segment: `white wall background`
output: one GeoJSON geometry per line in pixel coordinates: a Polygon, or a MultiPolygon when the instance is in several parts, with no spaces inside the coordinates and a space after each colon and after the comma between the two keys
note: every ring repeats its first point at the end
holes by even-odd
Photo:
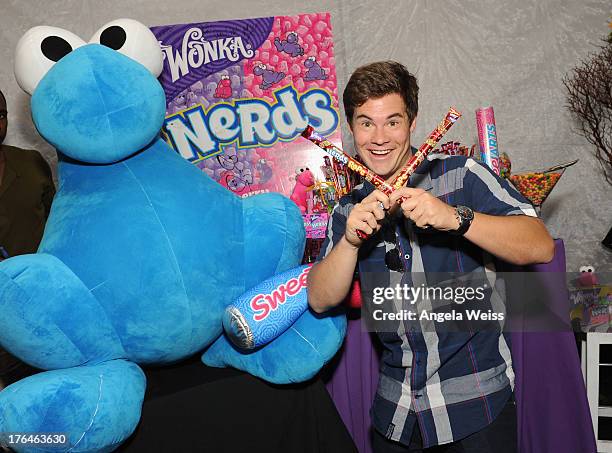
{"type": "MultiPolygon", "coordinates": [[[[601,271],[612,271],[612,254],[599,244],[612,225],[612,187],[606,183],[589,144],[574,132],[577,126],[565,107],[565,93],[561,80],[564,74],[593,52],[609,30],[607,23],[612,13],[611,0],[367,0],[311,0],[307,2],[286,0],[134,0],[130,1],[110,0],[0,0],[0,86],[8,98],[9,132],[5,143],[40,150],[50,161],[55,162],[55,151],[40,138],[31,122],[28,97],[17,86],[12,73],[14,47],[21,35],[34,25],[51,25],[69,29],[86,40],[105,22],[121,17],[134,18],[149,26],[157,25],[330,11],[334,28],[336,61],[340,92],[353,69],[364,63],[384,59],[395,59],[405,64],[419,79],[421,91],[418,125],[413,141],[418,146],[439,121],[450,105],[456,106],[465,115],[444,139],[477,144],[474,110],[479,106],[494,105],[500,150],[510,154],[515,172],[546,167],[579,157],[581,162],[567,170],[543,208],[542,216],[553,236],[565,239],[569,271],[577,271],[582,264],[593,264],[601,271]]],[[[346,149],[351,150],[344,125],[346,149]]]]}

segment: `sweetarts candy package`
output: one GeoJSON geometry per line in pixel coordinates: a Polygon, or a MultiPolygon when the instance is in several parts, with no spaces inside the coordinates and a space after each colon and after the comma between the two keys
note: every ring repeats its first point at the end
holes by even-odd
{"type": "Polygon", "coordinates": [[[476,110],[476,116],[481,162],[487,165],[498,175],[500,175],[500,165],[497,138],[497,132],[493,107],[488,107],[484,108],[480,108],[476,110]]]}
{"type": "Polygon", "coordinates": [[[327,174],[323,151],[299,137],[309,123],[320,134],[341,147],[333,38],[329,12],[295,15],[159,26],[151,27],[163,51],[164,67],[160,80],[166,94],[167,110],[162,135],[175,151],[227,188],[240,196],[272,191],[279,192],[291,198],[302,211],[312,230],[320,234],[319,221],[311,216],[328,213],[329,199],[321,199],[325,183],[333,182],[334,176],[327,174]]]}

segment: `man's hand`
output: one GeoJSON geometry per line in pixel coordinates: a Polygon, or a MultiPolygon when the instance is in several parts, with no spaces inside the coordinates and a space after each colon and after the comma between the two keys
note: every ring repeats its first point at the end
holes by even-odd
{"type": "Polygon", "coordinates": [[[385,218],[385,212],[390,206],[389,197],[379,190],[376,190],[353,207],[347,219],[343,237],[336,243],[331,251],[324,259],[313,266],[308,275],[308,301],[311,308],[317,313],[321,313],[340,304],[349,292],[353,279],[355,268],[357,264],[359,248],[363,242],[356,233],[358,229],[369,235],[378,231],[381,227],[380,221],[385,218]]]}
{"type": "Polygon", "coordinates": [[[380,221],[384,219],[386,210],[389,209],[390,203],[389,196],[378,190],[377,189],[353,207],[346,223],[345,237],[348,243],[356,248],[360,247],[363,241],[357,234],[357,229],[369,236],[377,232],[381,227],[380,221]]]}
{"type": "Polygon", "coordinates": [[[412,220],[420,228],[432,227],[438,230],[443,231],[457,230],[459,226],[455,208],[447,204],[435,197],[429,192],[416,188],[403,187],[394,191],[390,197],[391,206],[399,203],[405,217],[412,220]]]}

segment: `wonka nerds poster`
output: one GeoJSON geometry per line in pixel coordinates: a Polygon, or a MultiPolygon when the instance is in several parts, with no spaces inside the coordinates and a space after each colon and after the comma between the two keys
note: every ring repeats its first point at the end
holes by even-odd
{"type": "Polygon", "coordinates": [[[309,238],[324,234],[328,207],[337,193],[330,195],[324,184],[330,181],[329,160],[321,150],[299,135],[309,124],[339,147],[341,139],[332,33],[329,13],[310,14],[151,27],[160,42],[164,57],[164,68],[160,78],[167,100],[166,118],[162,134],[175,151],[227,188],[240,196],[272,191],[279,192],[294,200],[303,212],[309,238]]]}

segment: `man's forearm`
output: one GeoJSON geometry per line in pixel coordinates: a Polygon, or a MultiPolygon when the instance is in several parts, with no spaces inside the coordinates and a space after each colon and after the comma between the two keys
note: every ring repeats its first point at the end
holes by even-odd
{"type": "Polygon", "coordinates": [[[310,307],[317,313],[323,312],[340,304],[349,292],[352,283],[355,267],[357,262],[358,248],[350,244],[343,235],[341,240],[337,243],[329,254],[320,262],[316,263],[310,271],[308,277],[308,299],[310,307]]]}
{"type": "Polygon", "coordinates": [[[521,265],[550,262],[554,255],[554,243],[543,223],[539,219],[522,215],[512,216],[494,216],[475,212],[474,220],[464,237],[488,252],[503,260],[513,264],[521,265]]]}

